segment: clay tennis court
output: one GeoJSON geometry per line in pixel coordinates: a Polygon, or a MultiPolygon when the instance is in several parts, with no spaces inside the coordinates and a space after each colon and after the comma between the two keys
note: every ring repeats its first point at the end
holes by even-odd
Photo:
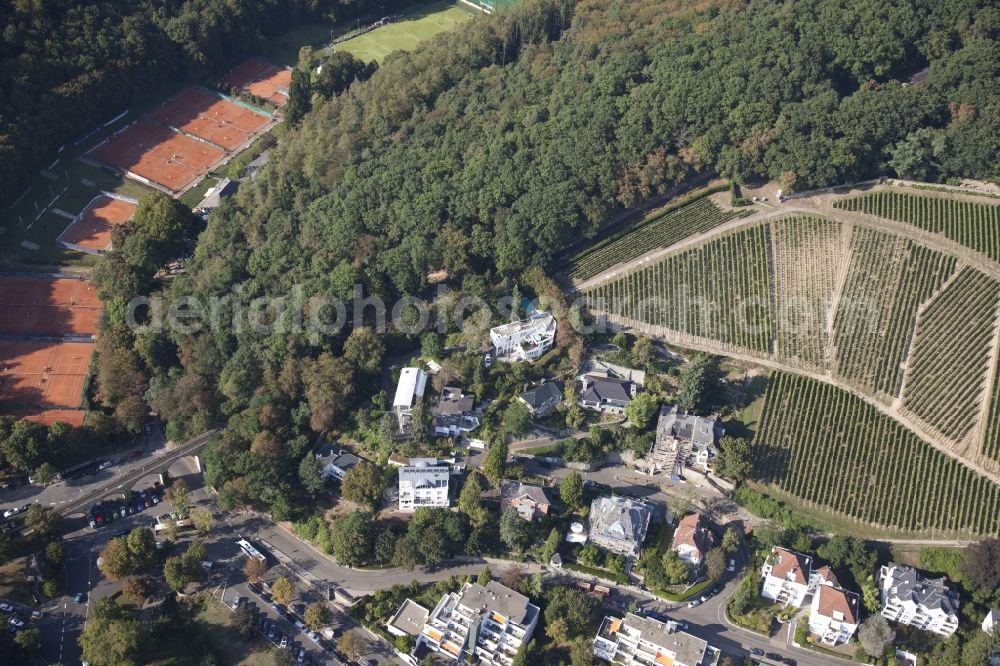
{"type": "Polygon", "coordinates": [[[81,396],[94,348],[94,344],[74,342],[10,341],[0,340],[0,400],[6,408],[15,407],[29,409],[40,407],[52,407],[74,409],[80,406],[81,396]]]}
{"type": "Polygon", "coordinates": [[[225,153],[221,150],[151,122],[140,120],[105,143],[92,150],[87,154],[102,162],[130,172],[164,187],[173,192],[180,191],[202,176],[225,157],[225,153]]]}
{"type": "Polygon", "coordinates": [[[244,144],[269,123],[270,119],[239,104],[224,100],[209,92],[195,88],[187,88],[147,115],[150,120],[208,141],[228,151],[233,150],[244,144]]]}
{"type": "Polygon", "coordinates": [[[87,281],[69,278],[2,276],[0,280],[0,334],[26,336],[94,335],[97,331],[97,324],[102,311],[102,306],[97,297],[96,289],[87,281]]]}
{"type": "Polygon", "coordinates": [[[110,246],[113,227],[131,220],[136,208],[136,203],[102,195],[95,198],[78,217],[56,240],[63,244],[95,251],[103,251],[110,246]]]}
{"type": "Polygon", "coordinates": [[[60,422],[75,427],[83,427],[88,412],[84,410],[67,410],[63,409],[41,410],[24,410],[0,408],[0,416],[8,416],[39,423],[48,426],[60,422]]]}
{"type": "Polygon", "coordinates": [[[288,102],[288,92],[291,82],[291,71],[257,59],[249,59],[240,64],[237,68],[228,74],[222,85],[227,89],[235,89],[246,92],[269,101],[279,108],[288,102]]]}

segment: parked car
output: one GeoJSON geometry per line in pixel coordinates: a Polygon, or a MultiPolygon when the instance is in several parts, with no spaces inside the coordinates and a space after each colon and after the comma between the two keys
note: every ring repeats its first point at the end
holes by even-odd
{"type": "Polygon", "coordinates": [[[17,616],[11,616],[8,622],[15,627],[19,628],[23,628],[26,624],[24,620],[17,616]]]}
{"type": "Polygon", "coordinates": [[[304,648],[299,648],[296,660],[298,664],[304,664],[306,656],[306,652],[304,648]]]}
{"type": "Polygon", "coordinates": [[[0,602],[0,611],[8,613],[14,611],[14,606],[9,603],[5,602],[0,602]]]}
{"type": "Polygon", "coordinates": [[[9,518],[17,515],[27,510],[29,505],[25,505],[20,507],[16,507],[6,510],[3,515],[4,518],[9,518]]]}
{"type": "Polygon", "coordinates": [[[142,450],[137,449],[131,451],[127,454],[127,458],[132,459],[136,458],[142,455],[142,450]]]}
{"type": "Polygon", "coordinates": [[[694,608],[698,606],[702,603],[702,599],[696,599],[694,600],[688,604],[688,608],[694,608]]]}
{"type": "Polygon", "coordinates": [[[279,648],[283,649],[288,647],[288,638],[286,635],[282,635],[279,644],[279,648]]]}
{"type": "Polygon", "coordinates": [[[735,559],[730,559],[729,562],[728,569],[727,567],[728,572],[734,572],[736,567],[736,563],[735,559]]]}
{"type": "Polygon", "coordinates": [[[112,461],[106,461],[101,463],[98,467],[98,471],[102,471],[108,468],[112,465],[112,461]]]}
{"type": "Polygon", "coordinates": [[[750,653],[751,656],[763,656],[764,654],[764,650],[754,647],[756,648],[751,648],[750,653]]]}
{"type": "Polygon", "coordinates": [[[79,592],[74,596],[74,601],[77,603],[83,603],[83,602],[85,598],[85,593],[83,592],[79,592]]]}
{"type": "Polygon", "coordinates": [[[275,627],[273,624],[268,627],[267,633],[268,639],[273,641],[277,632],[275,627]]]}
{"type": "Polygon", "coordinates": [[[39,610],[34,610],[36,611],[32,611],[31,616],[32,619],[40,620],[48,616],[48,612],[39,610]]]}

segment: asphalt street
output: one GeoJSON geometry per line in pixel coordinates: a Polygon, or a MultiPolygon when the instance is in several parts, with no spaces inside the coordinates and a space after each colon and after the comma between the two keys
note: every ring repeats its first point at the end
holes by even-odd
{"type": "MultiPolygon", "coordinates": [[[[304,648],[314,663],[340,663],[273,607],[267,597],[250,590],[240,569],[245,558],[235,542],[241,537],[252,539],[271,551],[266,582],[282,574],[296,580],[297,597],[292,604],[305,604],[322,599],[312,584],[319,581],[340,586],[356,596],[416,580],[425,584],[457,575],[477,575],[486,562],[497,574],[513,562],[475,559],[461,560],[433,570],[375,569],[352,569],[338,565],[307,543],[262,516],[248,512],[235,514],[216,514],[215,526],[204,542],[213,566],[207,585],[221,598],[236,594],[259,609],[288,638],[291,649],[304,648]]],[[[65,571],[65,595],[46,604],[47,617],[36,621],[42,630],[44,658],[50,663],[79,664],[80,652],[76,641],[86,623],[91,600],[116,593],[122,584],[106,580],[95,565],[98,554],[115,531],[155,523],[155,516],[171,511],[169,503],[162,503],[97,530],[90,529],[82,510],[66,516],[68,559],[65,571]],[[77,591],[86,594],[81,604],[73,600],[77,591]]],[[[745,656],[752,647],[794,658],[801,666],[822,666],[832,659],[788,644],[787,630],[767,638],[731,625],[724,616],[725,604],[736,588],[743,561],[739,559],[737,572],[727,579],[723,590],[695,607],[663,601],[636,588],[614,586],[619,609],[634,600],[640,609],[659,613],[689,625],[686,630],[733,656],[745,656]]],[[[647,485],[624,467],[611,466],[582,475],[586,479],[663,504],[672,495],[712,496],[705,489],[689,484],[647,485]]],[[[183,456],[168,467],[173,478],[184,478],[194,503],[215,510],[214,500],[206,493],[193,457],[183,456]]],[[[57,504],[108,484],[107,477],[76,486],[44,488],[46,501],[57,504]]],[[[136,489],[151,486],[162,466],[149,463],[162,454],[162,447],[147,449],[142,457],[127,464],[135,471],[147,467],[150,472],[129,485],[136,489]]],[[[386,642],[366,631],[373,650],[367,657],[384,664],[399,663],[386,642]]],[[[540,570],[547,576],[568,583],[585,577],[568,571],[533,565],[518,565],[529,573],[540,570]]],[[[357,624],[332,603],[334,637],[357,624]]],[[[528,470],[562,479],[570,470],[537,465],[536,461],[527,461],[528,470]]],[[[184,548],[187,537],[173,547],[176,553],[184,548]]],[[[108,469],[111,477],[125,473],[108,469]]]]}
{"type": "Polygon", "coordinates": [[[114,479],[145,468],[152,469],[156,466],[159,458],[169,453],[160,427],[153,425],[149,434],[144,433],[126,448],[120,451],[108,454],[103,460],[110,461],[123,458],[121,463],[115,464],[104,470],[98,471],[76,478],[55,482],[46,486],[27,484],[8,490],[0,491],[0,509],[4,510],[30,503],[37,503],[57,509],[61,506],[85,496],[95,489],[114,481],[114,479]],[[132,450],[138,452],[133,458],[127,457],[132,450]]]}

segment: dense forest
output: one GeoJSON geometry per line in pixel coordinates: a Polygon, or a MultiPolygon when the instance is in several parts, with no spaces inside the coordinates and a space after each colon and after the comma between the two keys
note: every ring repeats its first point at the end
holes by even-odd
{"type": "Polygon", "coordinates": [[[258,52],[268,36],[276,35],[305,20],[332,20],[413,4],[413,0],[97,0],[85,3],[72,0],[17,0],[0,4],[0,179],[0,202],[14,198],[53,150],[113,116],[159,85],[183,75],[209,84],[241,56],[258,52]]]}
{"type": "MultiPolygon", "coordinates": [[[[1000,67],[1000,13],[993,3],[970,0],[822,0],[686,3],[639,0],[526,0],[511,11],[473,20],[455,32],[440,35],[412,53],[391,55],[371,77],[326,100],[314,95],[312,110],[281,140],[264,174],[212,215],[185,276],[171,283],[169,295],[207,298],[238,292],[245,298],[292,293],[293,286],[348,299],[354,284],[386,298],[423,291],[430,271],[446,269],[455,292],[480,297],[510,292],[516,283],[536,293],[548,284],[535,272],[572,240],[596,235],[609,217],[697,173],[713,170],[740,180],[769,177],[797,190],[891,173],[937,180],[958,176],[1000,179],[1000,103],[995,76],[1000,67]],[[908,85],[909,78],[928,67],[926,81],[908,85]]],[[[365,331],[315,339],[278,325],[271,335],[227,328],[189,333],[128,332],[114,321],[121,309],[109,307],[109,323],[125,352],[118,360],[151,381],[136,381],[176,438],[223,423],[223,435],[205,451],[209,477],[225,501],[264,502],[288,516],[309,499],[299,462],[317,431],[350,427],[354,406],[384,407],[371,376],[398,338],[376,339],[365,331]]],[[[133,296],[118,281],[102,281],[104,298],[133,296]]]]}

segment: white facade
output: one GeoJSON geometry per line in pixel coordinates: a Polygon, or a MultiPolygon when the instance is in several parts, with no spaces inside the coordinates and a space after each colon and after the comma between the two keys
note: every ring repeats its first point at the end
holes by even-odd
{"type": "Polygon", "coordinates": [[[408,367],[401,371],[393,403],[393,410],[397,418],[400,432],[405,434],[410,423],[414,406],[423,397],[426,385],[427,375],[422,369],[408,367]]]}
{"type": "Polygon", "coordinates": [[[433,458],[410,459],[409,464],[400,468],[398,473],[399,485],[398,502],[400,511],[411,512],[421,507],[449,507],[449,482],[451,470],[450,465],[440,462],[433,458]]]}
{"type": "Polygon", "coordinates": [[[857,630],[859,614],[859,596],[855,593],[843,590],[832,584],[824,584],[818,586],[813,596],[810,608],[809,623],[810,632],[819,637],[822,643],[834,646],[848,642],[857,630]]]}
{"type": "Polygon", "coordinates": [[[880,588],[883,607],[881,613],[888,620],[946,636],[954,634],[958,627],[959,619],[957,614],[959,605],[958,595],[947,586],[947,579],[942,577],[935,579],[926,578],[919,572],[911,567],[895,564],[882,566],[880,573],[880,588]]]}
{"type": "Polygon", "coordinates": [[[556,321],[548,312],[538,312],[527,319],[513,322],[490,329],[490,339],[499,360],[510,362],[535,360],[553,346],[556,329],[556,321]]]}
{"type": "Polygon", "coordinates": [[[985,632],[989,632],[994,631],[996,626],[1000,625],[1000,609],[991,609],[987,614],[982,623],[982,630],[985,632]]]}
{"type": "Polygon", "coordinates": [[[500,666],[510,666],[522,644],[529,642],[539,619],[539,608],[523,595],[492,580],[484,587],[474,583],[467,583],[460,592],[445,595],[429,615],[417,640],[418,650],[423,646],[446,658],[459,662],[473,661],[500,666]]]}
{"type": "Polygon", "coordinates": [[[603,660],[626,666],[650,666],[664,664],[675,666],[710,666],[718,663],[721,653],[704,640],[678,630],[676,622],[666,623],[628,613],[624,619],[606,616],[594,640],[593,650],[595,656],[603,660]]]}
{"type": "Polygon", "coordinates": [[[803,606],[806,597],[811,590],[810,582],[811,576],[812,558],[776,546],[766,560],[762,568],[762,587],[761,596],[783,605],[799,608],[803,606]]]}

